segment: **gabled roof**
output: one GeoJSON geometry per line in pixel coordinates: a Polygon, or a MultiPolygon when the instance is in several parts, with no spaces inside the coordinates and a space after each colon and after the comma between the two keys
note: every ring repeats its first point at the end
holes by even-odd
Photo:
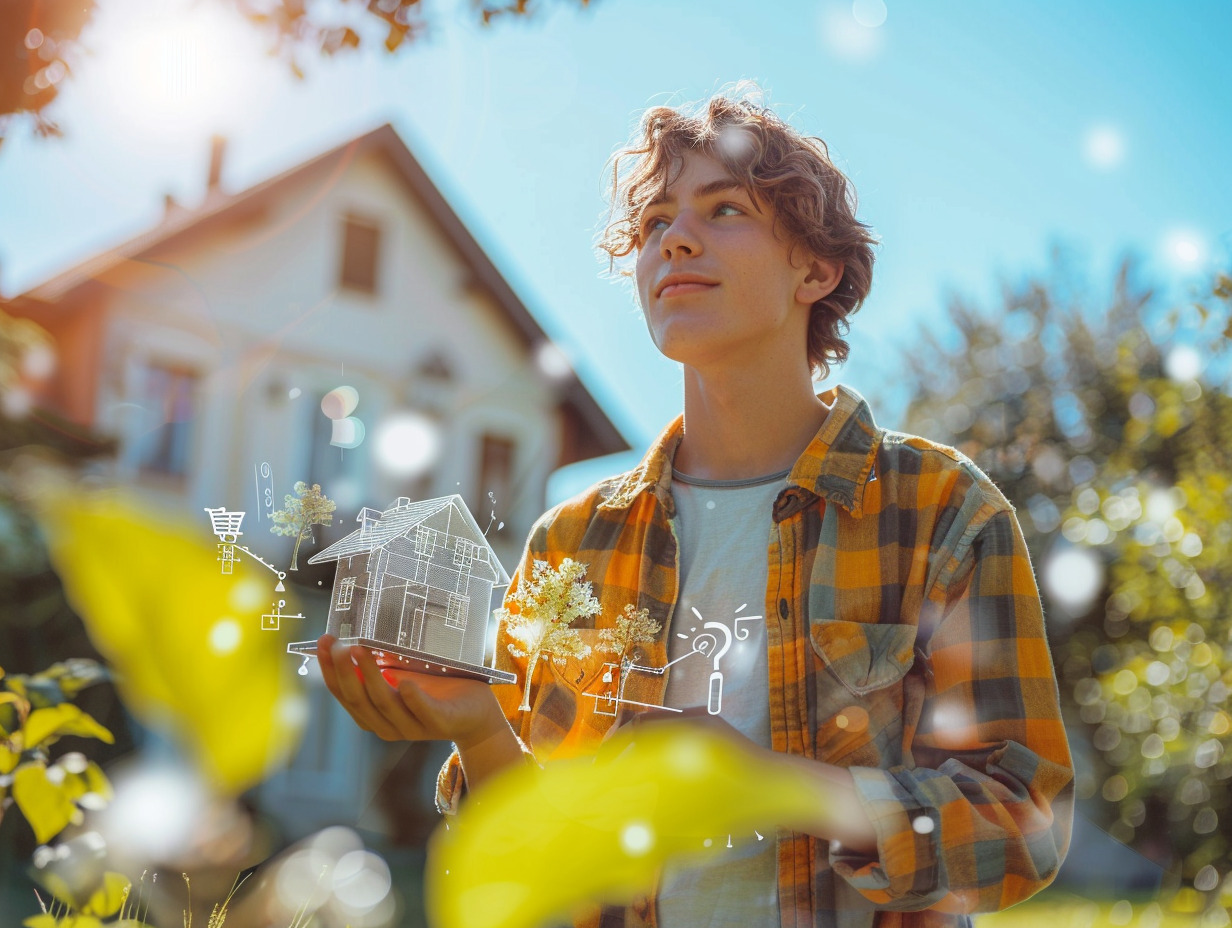
{"type": "Polygon", "coordinates": [[[488,544],[484,535],[460,495],[454,494],[444,497],[416,502],[401,497],[392,507],[380,513],[370,509],[362,510],[357,519],[363,526],[322,551],[309,558],[309,564],[323,563],[368,553],[385,546],[416,528],[424,520],[451,506],[469,530],[473,540],[484,547],[488,554],[487,565],[491,570],[494,583],[508,585],[511,579],[488,544]]]}
{"type": "MultiPolygon", "coordinates": [[[[524,344],[532,351],[548,337],[423,169],[391,124],[386,124],[243,191],[231,195],[212,187],[199,208],[177,208],[168,212],[158,226],[107,251],[98,254],[58,274],[12,300],[12,304],[25,306],[30,315],[40,308],[52,315],[66,297],[127,260],[142,261],[158,249],[175,246],[191,235],[256,212],[268,201],[291,190],[310,171],[342,172],[351,161],[373,152],[384,156],[465,262],[479,285],[490,294],[524,344]]],[[[587,389],[574,375],[560,385],[562,399],[576,407],[605,454],[628,450],[630,446],[587,389]]]]}

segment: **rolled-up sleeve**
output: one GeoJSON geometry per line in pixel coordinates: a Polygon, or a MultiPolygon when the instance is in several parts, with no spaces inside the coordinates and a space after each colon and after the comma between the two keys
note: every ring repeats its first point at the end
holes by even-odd
{"type": "MultiPolygon", "coordinates": [[[[514,731],[525,763],[538,763],[527,742],[529,731],[527,724],[529,714],[519,711],[526,670],[526,658],[515,658],[509,651],[510,638],[502,622],[497,628],[494,664],[496,668],[514,673],[518,682],[511,684],[493,684],[493,689],[505,717],[514,731]]],[[[442,815],[455,815],[466,792],[466,782],[457,746],[455,746],[439,771],[436,784],[435,806],[442,815]]],[[[533,526],[505,596],[505,606],[509,607],[511,595],[517,590],[521,577],[529,573],[535,559],[545,557],[542,553],[546,527],[553,513],[550,509],[533,526]]]]}
{"type": "Polygon", "coordinates": [[[1060,712],[1056,678],[1045,636],[1040,598],[1025,541],[1012,509],[1002,508],[964,534],[929,598],[939,619],[915,657],[925,693],[919,721],[909,747],[910,763],[885,769],[851,767],[855,788],[877,834],[876,854],[857,854],[837,843],[830,845],[830,865],[851,887],[880,908],[958,912],[994,911],[1022,901],[1052,881],[1068,849],[1072,820],[1073,767],[1060,712]]]}

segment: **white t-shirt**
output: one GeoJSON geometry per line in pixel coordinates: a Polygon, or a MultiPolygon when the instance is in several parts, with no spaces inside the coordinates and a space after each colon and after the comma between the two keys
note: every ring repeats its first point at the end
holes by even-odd
{"type": "MultiPolygon", "coordinates": [[[[766,630],[764,612],[768,574],[767,554],[774,499],[786,485],[787,472],[741,481],[702,480],[673,471],[672,493],[676,508],[674,525],[679,543],[680,589],[671,623],[668,650],[669,669],[664,704],[674,708],[707,707],[755,743],[771,748],[766,630]]],[[[727,834],[712,838],[722,849],[718,857],[700,867],[685,869],[669,865],[664,868],[658,898],[659,924],[664,928],[742,928],[779,925],[776,840],[773,835],[731,836],[732,849],[727,834]]]]}

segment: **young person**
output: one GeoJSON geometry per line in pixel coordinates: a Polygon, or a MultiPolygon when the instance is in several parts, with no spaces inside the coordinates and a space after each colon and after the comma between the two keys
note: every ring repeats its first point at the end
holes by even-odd
{"type": "MultiPolygon", "coordinates": [[[[653,898],[601,915],[602,925],[934,926],[969,923],[967,913],[1004,908],[1048,885],[1064,856],[1069,841],[1072,770],[1032,566],[1011,504],[975,465],[954,449],[878,427],[864,399],[844,385],[816,394],[812,378],[848,356],[842,332],[871,287],[873,238],[855,216],[854,193],[820,141],[803,136],[763,106],[719,94],[696,112],[657,106],[644,115],[636,140],[616,157],[612,174],[612,214],[599,246],[615,261],[630,259],[640,305],[656,348],[684,367],[684,412],[656,440],[639,466],[551,509],[533,528],[513,583],[537,560],[584,562],[603,611],[578,633],[592,646],[628,604],[647,610],[661,630],[630,654],[637,668],[626,672],[617,718],[601,709],[603,656],[537,663],[529,711],[519,711],[521,689],[418,675],[394,690],[382,680],[368,652],[319,646],[325,682],[361,726],[387,739],[448,739],[458,748],[438,779],[438,805],[449,813],[465,791],[509,764],[592,752],[612,728],[647,705],[688,710],[659,724],[694,724],[699,716],[765,757],[809,772],[820,809],[844,809],[846,819],[825,813],[696,870],[667,869],[653,898]]],[[[497,637],[497,661],[524,679],[526,661],[512,658],[503,627],[497,637]]]]}

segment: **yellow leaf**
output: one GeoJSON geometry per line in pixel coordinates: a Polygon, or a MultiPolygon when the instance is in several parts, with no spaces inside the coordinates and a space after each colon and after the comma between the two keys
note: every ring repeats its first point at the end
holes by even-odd
{"type": "MultiPolygon", "coordinates": [[[[293,632],[297,638],[315,637],[319,629],[285,617],[280,632],[261,630],[261,614],[271,611],[275,597],[291,600],[287,593],[273,592],[277,578],[243,553],[232,575],[222,575],[208,524],[174,525],[141,510],[135,503],[99,495],[76,495],[44,500],[39,514],[52,558],[70,601],[84,621],[92,640],[111,667],[126,705],[144,724],[179,742],[218,791],[235,795],[263,779],[286,760],[297,745],[306,711],[295,662],[284,650],[293,632]]],[[[283,615],[298,612],[294,605],[286,606],[283,615]]]]}
{"type": "MultiPolygon", "coordinates": [[[[23,705],[25,701],[22,697],[15,693],[6,691],[0,691],[0,705],[14,705],[19,707],[23,705]]],[[[0,738],[8,738],[12,733],[6,730],[4,726],[0,725],[0,738]]],[[[20,718],[20,707],[18,713],[20,718]]]]}
{"type": "Polygon", "coordinates": [[[114,738],[110,731],[80,709],[68,702],[56,706],[34,710],[27,719],[23,727],[27,749],[36,747],[45,741],[67,735],[97,738],[107,743],[114,743],[114,738]]]}
{"type": "Polygon", "coordinates": [[[12,771],[17,765],[20,760],[20,751],[13,751],[4,743],[0,741],[0,775],[6,774],[12,771]]]}
{"type": "Polygon", "coordinates": [[[542,769],[524,764],[503,772],[469,796],[455,823],[435,833],[424,878],[429,922],[442,928],[530,928],[561,919],[588,903],[625,903],[652,887],[660,866],[668,859],[707,858],[726,846],[729,834],[736,843],[755,840],[754,828],[771,837],[776,826],[816,820],[816,792],[805,773],[742,750],[728,739],[699,728],[676,725],[642,725],[612,736],[598,759],[580,758],[554,762],[542,769]]]}
{"type": "Polygon", "coordinates": [[[18,807],[32,827],[38,843],[44,844],[70,824],[78,810],[60,785],[52,783],[47,776],[46,770],[40,763],[26,763],[16,769],[12,786],[12,795],[18,807]]]}
{"type": "Polygon", "coordinates": [[[87,793],[94,793],[100,796],[104,801],[110,801],[113,796],[113,792],[109,781],[96,762],[90,761],[83,773],[72,773],[66,774],[64,785],[68,796],[75,801],[87,793]]]}
{"type": "Polygon", "coordinates": [[[102,918],[115,914],[121,907],[125,900],[131,887],[131,882],[121,874],[113,871],[109,871],[104,874],[102,885],[92,894],[90,898],[81,908],[81,913],[88,916],[92,915],[102,918]]]}

